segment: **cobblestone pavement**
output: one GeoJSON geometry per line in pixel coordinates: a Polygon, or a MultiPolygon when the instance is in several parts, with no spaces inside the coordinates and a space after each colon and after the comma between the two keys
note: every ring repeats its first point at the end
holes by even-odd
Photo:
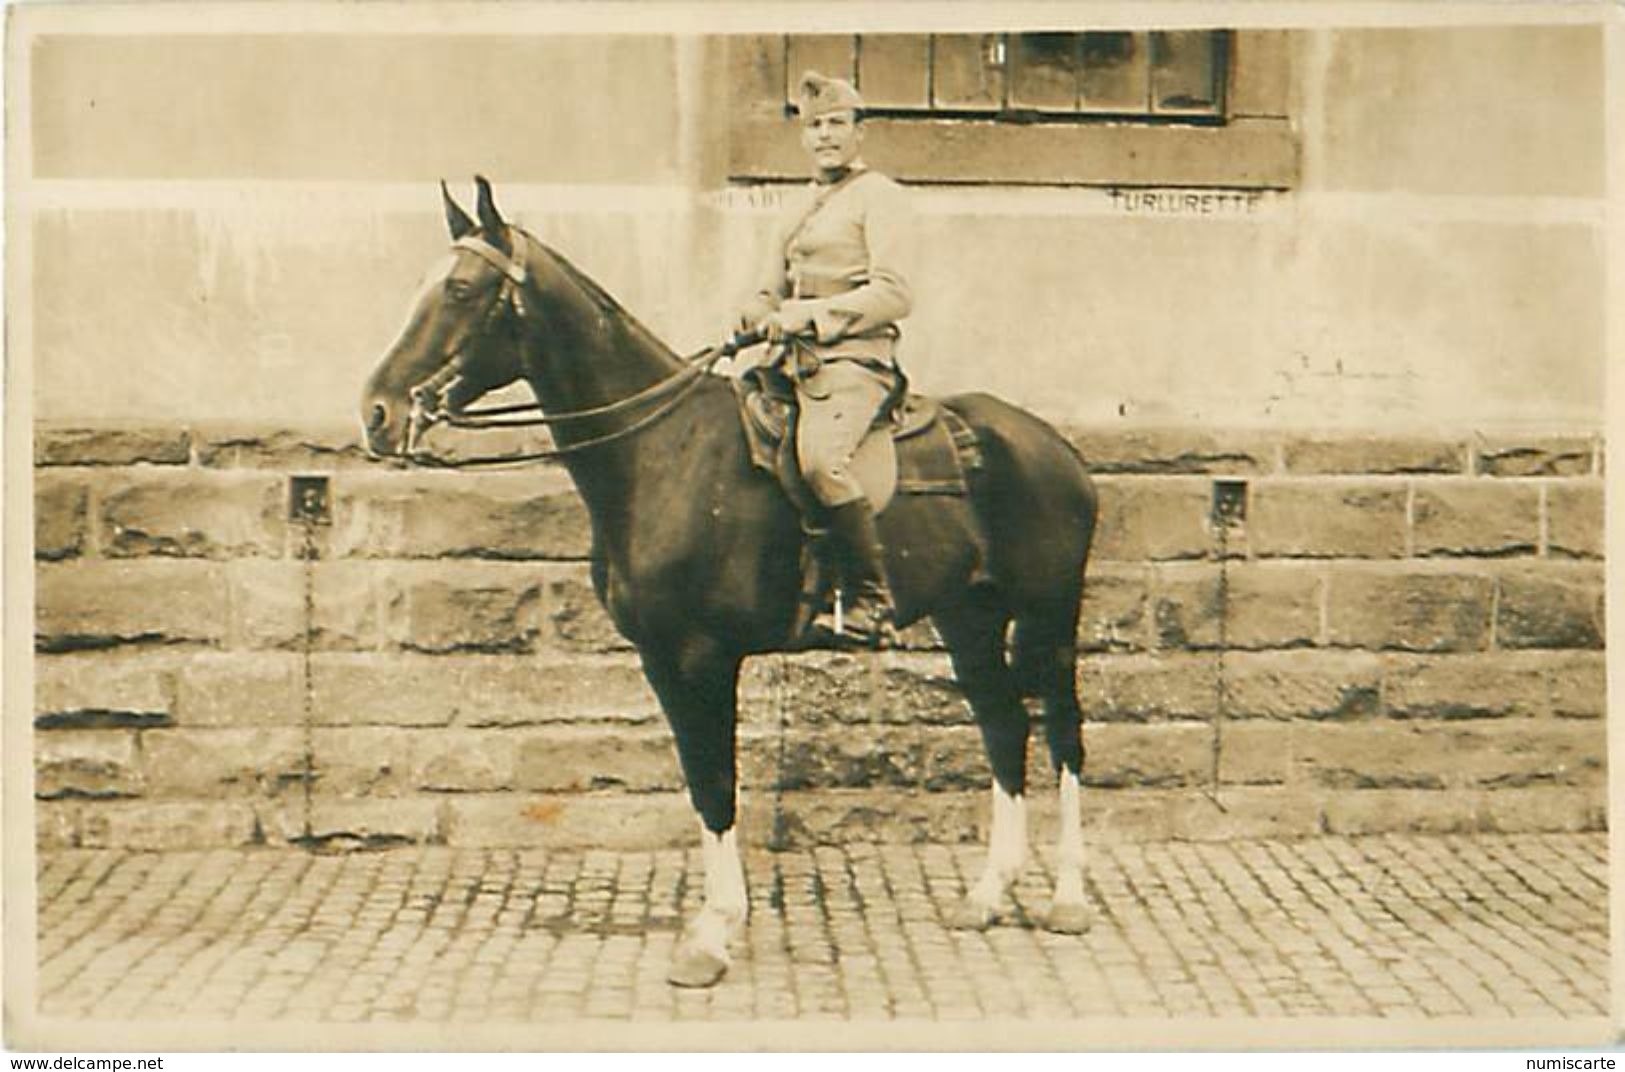
{"type": "Polygon", "coordinates": [[[622,853],[414,849],[327,856],[273,849],[155,854],[79,850],[44,853],[39,872],[42,1014],[66,1017],[505,1021],[617,1018],[658,1020],[1155,1016],[1594,1016],[1606,1012],[1608,939],[1605,834],[1507,836],[1394,836],[1293,841],[1128,844],[1092,847],[1088,879],[1100,916],[1087,936],[1055,936],[1035,927],[1051,888],[1043,859],[1029,868],[1002,923],[983,935],[946,930],[943,916],[977,872],[984,850],[971,846],[869,846],[748,854],[753,916],[729,976],[712,991],[677,991],[663,981],[668,957],[701,886],[699,852],[622,853]]]}

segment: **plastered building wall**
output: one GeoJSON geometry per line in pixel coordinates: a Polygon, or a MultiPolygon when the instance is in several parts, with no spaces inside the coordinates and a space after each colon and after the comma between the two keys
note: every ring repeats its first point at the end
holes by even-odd
{"type": "MultiPolygon", "coordinates": [[[[730,92],[723,39],[672,37],[95,37],[44,37],[34,46],[31,108],[35,151],[22,193],[29,209],[38,416],[58,420],[243,418],[327,423],[352,419],[358,385],[399,327],[408,294],[446,245],[435,180],[446,176],[466,200],[472,172],[490,174],[509,214],[593,275],[675,348],[687,352],[718,337],[761,255],[779,189],[727,184],[730,92]]],[[[1595,431],[1602,420],[1602,43],[1596,27],[1309,30],[1289,35],[1286,67],[1300,171],[1291,189],[1191,203],[1153,191],[987,185],[919,188],[918,311],[910,322],[905,359],[924,390],[989,389],[1063,423],[1210,427],[1595,431]]]]}

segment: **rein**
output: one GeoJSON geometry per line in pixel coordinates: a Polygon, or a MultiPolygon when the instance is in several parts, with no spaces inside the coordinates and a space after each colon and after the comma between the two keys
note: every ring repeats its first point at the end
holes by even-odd
{"type": "Polygon", "coordinates": [[[548,415],[541,412],[540,404],[533,402],[442,412],[437,419],[451,427],[475,430],[494,428],[547,426],[566,424],[573,421],[613,415],[659,397],[693,372],[694,366],[699,365],[706,369],[728,355],[718,352],[720,347],[707,347],[683,359],[686,367],[627,398],[591,408],[548,415]],[[539,416],[510,420],[494,419],[516,414],[536,412],[539,416]],[[715,357],[707,362],[701,361],[714,353],[715,357]]]}
{"type": "Polygon", "coordinates": [[[467,411],[458,417],[443,409],[427,410],[422,399],[414,396],[406,451],[399,455],[415,465],[437,468],[461,468],[553,460],[606,445],[630,437],[667,416],[702,383],[713,366],[742,348],[731,342],[716,346],[709,346],[684,359],[683,369],[628,398],[594,408],[516,420],[490,419],[511,413],[539,411],[537,403],[524,403],[467,411]],[[609,433],[562,446],[515,454],[447,459],[419,450],[417,440],[436,424],[474,430],[560,425],[579,420],[616,414],[667,395],[671,395],[664,405],[625,427],[609,433]]]}
{"type": "MultiPolygon", "coordinates": [[[[410,390],[411,405],[405,450],[396,455],[415,465],[440,468],[464,468],[552,460],[604,446],[632,436],[667,416],[698,387],[716,364],[761,341],[755,334],[743,334],[719,345],[707,346],[683,359],[683,366],[667,377],[626,398],[586,409],[548,414],[535,402],[456,410],[446,403],[448,389],[462,376],[457,363],[468,343],[459,346],[436,373],[410,390]],[[566,445],[517,454],[481,456],[456,459],[441,458],[419,447],[421,439],[437,424],[468,430],[561,426],[577,421],[610,417],[658,402],[662,405],[623,428],[566,445]]],[[[526,315],[521,288],[529,276],[522,255],[509,256],[478,237],[466,236],[453,243],[453,249],[468,249],[497,268],[505,279],[469,343],[487,333],[506,308],[522,323],[526,315]]],[[[510,230],[516,252],[531,240],[516,228],[510,230]]]]}

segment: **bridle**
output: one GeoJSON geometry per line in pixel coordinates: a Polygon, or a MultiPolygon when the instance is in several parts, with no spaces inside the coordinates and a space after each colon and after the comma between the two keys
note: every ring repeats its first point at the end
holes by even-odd
{"type": "Polygon", "coordinates": [[[420,466],[442,468],[493,466],[556,459],[600,447],[633,436],[673,412],[704,380],[714,365],[761,340],[754,334],[740,335],[720,345],[708,346],[684,358],[681,367],[671,375],[626,398],[586,409],[546,414],[536,402],[474,408],[456,408],[449,403],[450,391],[462,378],[461,357],[507,318],[518,328],[528,315],[522,290],[529,276],[524,251],[531,238],[518,228],[509,227],[512,256],[477,236],[469,235],[453,241],[452,249],[472,252],[496,268],[504,279],[478,322],[446,356],[440,368],[408,391],[411,402],[405,449],[394,456],[420,466]],[[522,453],[444,459],[422,448],[421,440],[435,424],[470,430],[565,426],[573,422],[613,416],[658,403],[662,404],[625,427],[560,446],[522,453]]]}

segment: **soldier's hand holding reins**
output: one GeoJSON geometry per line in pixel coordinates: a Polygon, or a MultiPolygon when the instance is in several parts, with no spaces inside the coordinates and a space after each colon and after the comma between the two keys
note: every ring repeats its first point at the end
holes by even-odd
{"type": "Polygon", "coordinates": [[[784,306],[768,315],[755,328],[770,343],[779,343],[792,336],[814,336],[815,330],[812,313],[800,306],[800,303],[786,302],[784,306]]]}
{"type": "Polygon", "coordinates": [[[752,329],[736,333],[727,341],[721,344],[719,348],[720,355],[725,358],[732,358],[742,351],[760,344],[766,340],[758,330],[752,329]]]}

